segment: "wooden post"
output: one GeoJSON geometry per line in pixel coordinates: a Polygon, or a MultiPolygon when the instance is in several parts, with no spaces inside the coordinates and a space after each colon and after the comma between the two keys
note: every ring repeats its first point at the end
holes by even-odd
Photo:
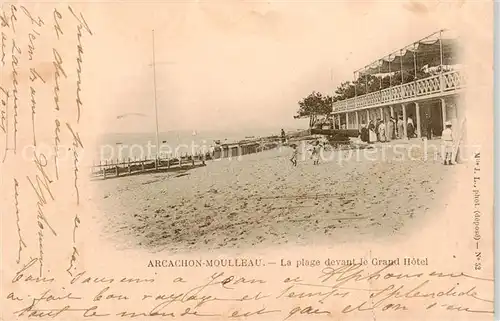
{"type": "MultiPolygon", "coordinates": [[[[443,92],[444,90],[444,86],[443,67],[443,55],[442,36],[442,31],[444,30],[440,30],[439,32],[439,36],[440,54],[440,75],[439,73],[440,81],[440,91],[443,92]]],[[[444,130],[444,127],[443,128],[444,130]]]]}
{"type": "Polygon", "coordinates": [[[144,171],[145,169],[145,161],[146,157],[143,158],[145,159],[141,161],[141,170],[144,171]]]}
{"type": "Polygon", "coordinates": [[[403,134],[402,138],[407,138],[407,119],[406,104],[402,104],[403,118],[403,134]]]}
{"type": "MultiPolygon", "coordinates": [[[[355,109],[357,106],[357,87],[356,76],[356,72],[354,72],[354,93],[355,91],[354,101],[355,109]]],[[[339,130],[340,128],[340,119],[339,121],[339,130]]],[[[340,118],[340,115],[339,116],[340,118]]]]}
{"type": "Polygon", "coordinates": [[[443,130],[447,127],[445,126],[446,118],[446,102],[444,98],[441,98],[440,101],[441,101],[442,115],[442,122],[443,130]]]}
{"type": "Polygon", "coordinates": [[[131,174],[131,169],[130,158],[128,158],[128,174],[131,174]]]}
{"type": "Polygon", "coordinates": [[[191,155],[192,165],[193,167],[195,164],[195,162],[194,157],[195,156],[191,155]]]}
{"type": "Polygon", "coordinates": [[[394,112],[394,108],[391,104],[390,109],[390,113],[391,117],[393,117],[394,118],[395,116],[394,112]]]}
{"type": "Polygon", "coordinates": [[[391,60],[390,62],[391,57],[390,56],[392,55],[389,55],[388,57],[388,61],[389,77],[389,88],[392,87],[392,79],[391,64],[391,60]]]}
{"type": "Polygon", "coordinates": [[[378,76],[379,80],[379,90],[382,90],[382,84],[381,69],[381,62],[379,59],[378,64],[379,65],[378,68],[379,72],[378,76]]]}
{"type": "Polygon", "coordinates": [[[115,174],[117,178],[119,175],[119,171],[118,164],[119,162],[117,158],[115,166],[115,174]]]}
{"type": "MultiPolygon", "coordinates": [[[[368,94],[368,77],[366,73],[364,74],[365,78],[365,95],[368,94]]],[[[366,68],[365,66],[365,70],[366,72],[366,68]]],[[[346,127],[347,129],[347,126],[346,127]]]]}
{"type": "Polygon", "coordinates": [[[417,137],[420,138],[421,136],[421,128],[420,111],[420,107],[418,102],[415,102],[416,120],[417,137]]]}
{"type": "MultiPolygon", "coordinates": [[[[400,67],[401,81],[401,85],[405,84],[404,83],[403,70],[403,64],[402,60],[403,56],[403,51],[401,48],[400,53],[400,67]]],[[[402,92],[401,93],[401,97],[403,97],[402,92]]],[[[402,91],[402,86],[401,89],[402,91]]]]}
{"type": "Polygon", "coordinates": [[[417,58],[416,54],[417,50],[417,46],[418,45],[414,44],[414,49],[413,53],[414,59],[414,79],[415,83],[417,79],[417,58]]]}
{"type": "Polygon", "coordinates": [[[105,166],[103,168],[103,178],[106,179],[106,175],[107,163],[107,159],[105,162],[105,166]]]}
{"type": "Polygon", "coordinates": [[[167,168],[170,168],[170,158],[167,158],[167,168]]]}
{"type": "Polygon", "coordinates": [[[356,126],[359,130],[360,125],[359,122],[359,115],[358,111],[355,111],[355,118],[356,122],[356,126]]]}

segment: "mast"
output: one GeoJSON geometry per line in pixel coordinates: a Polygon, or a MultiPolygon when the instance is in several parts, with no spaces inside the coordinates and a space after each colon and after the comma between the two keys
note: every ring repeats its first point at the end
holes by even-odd
{"type": "Polygon", "coordinates": [[[156,159],[159,159],[159,130],[158,119],[157,98],[157,94],[156,77],[156,73],[155,52],[155,39],[154,28],[152,31],[152,44],[153,48],[152,52],[153,62],[153,71],[154,91],[154,101],[155,111],[156,131],[156,159]]]}

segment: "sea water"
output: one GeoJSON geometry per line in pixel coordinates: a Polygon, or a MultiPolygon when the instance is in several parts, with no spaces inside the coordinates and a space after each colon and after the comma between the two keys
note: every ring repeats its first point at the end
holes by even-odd
{"type": "Polygon", "coordinates": [[[157,148],[157,141],[155,133],[111,133],[105,134],[99,137],[96,142],[94,158],[95,162],[104,161],[154,159],[158,154],[160,158],[182,156],[208,152],[211,147],[215,146],[217,141],[222,144],[227,143],[234,143],[246,139],[256,139],[273,135],[280,136],[280,129],[274,130],[257,130],[233,131],[177,131],[158,133],[159,148],[157,148]]]}

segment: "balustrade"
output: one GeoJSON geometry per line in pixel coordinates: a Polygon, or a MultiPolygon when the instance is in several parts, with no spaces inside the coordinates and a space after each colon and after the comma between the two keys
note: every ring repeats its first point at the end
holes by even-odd
{"type": "Polygon", "coordinates": [[[341,111],[357,109],[370,106],[375,106],[387,103],[396,103],[403,100],[435,94],[441,92],[447,92],[464,88],[466,84],[465,75],[459,71],[452,71],[422,79],[412,82],[387,88],[380,91],[370,93],[334,103],[333,108],[334,111],[341,111]]]}

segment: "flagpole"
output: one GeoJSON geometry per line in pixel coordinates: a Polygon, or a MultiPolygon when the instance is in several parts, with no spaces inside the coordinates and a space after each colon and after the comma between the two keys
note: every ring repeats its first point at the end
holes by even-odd
{"type": "MultiPolygon", "coordinates": [[[[153,64],[154,96],[155,115],[156,125],[156,160],[160,159],[159,158],[159,130],[158,119],[157,98],[157,94],[156,77],[155,56],[155,39],[154,28],[152,31],[152,40],[153,50],[152,54],[153,58],[153,64]]],[[[155,162],[156,166],[155,167],[157,166],[157,161],[155,162]]]]}

